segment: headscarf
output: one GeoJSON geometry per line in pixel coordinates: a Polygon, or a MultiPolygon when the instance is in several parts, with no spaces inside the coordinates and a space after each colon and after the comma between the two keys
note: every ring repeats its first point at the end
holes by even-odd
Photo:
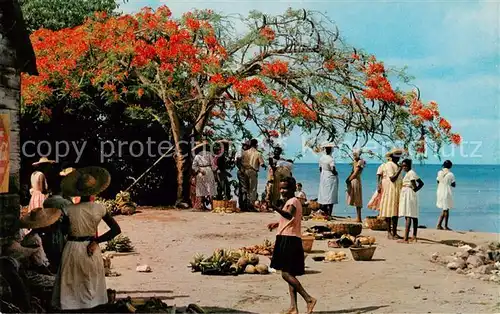
{"type": "Polygon", "coordinates": [[[45,176],[42,172],[38,171],[35,171],[31,176],[31,185],[30,194],[33,194],[33,192],[38,191],[43,193],[43,192],[47,190],[48,186],[45,176]]]}

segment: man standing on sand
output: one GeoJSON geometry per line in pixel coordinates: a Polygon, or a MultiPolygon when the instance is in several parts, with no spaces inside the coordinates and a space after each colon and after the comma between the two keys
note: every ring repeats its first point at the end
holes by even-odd
{"type": "Polygon", "coordinates": [[[238,205],[241,211],[246,211],[248,208],[248,187],[244,169],[242,165],[242,156],[243,152],[249,149],[250,145],[249,141],[245,141],[242,145],[242,149],[236,153],[235,160],[237,169],[238,187],[238,205]]]}
{"type": "Polygon", "coordinates": [[[250,140],[250,148],[242,153],[241,163],[244,170],[245,177],[245,181],[248,187],[248,199],[249,203],[253,205],[258,198],[257,190],[258,182],[258,172],[261,167],[266,169],[263,158],[261,154],[257,149],[258,145],[258,141],[255,139],[250,140]]]}

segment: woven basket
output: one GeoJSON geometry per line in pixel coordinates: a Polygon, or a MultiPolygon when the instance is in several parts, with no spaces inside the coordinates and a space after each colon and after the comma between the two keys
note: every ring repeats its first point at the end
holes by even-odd
{"type": "Polygon", "coordinates": [[[370,247],[355,248],[351,247],[350,249],[353,259],[357,261],[367,261],[372,260],[372,258],[376,249],[376,246],[368,246],[370,247]]]}
{"type": "Polygon", "coordinates": [[[312,249],[315,238],[314,236],[303,236],[302,239],[302,243],[304,252],[308,252],[308,253],[312,251],[312,249]]]}
{"type": "Polygon", "coordinates": [[[232,200],[213,200],[213,208],[216,209],[220,208],[224,210],[226,212],[230,213],[239,211],[236,205],[236,201],[232,200]]]}
{"type": "Polygon", "coordinates": [[[319,209],[320,209],[320,204],[316,201],[311,200],[308,204],[308,208],[313,211],[315,211],[319,209]]]}
{"type": "Polygon", "coordinates": [[[377,217],[378,216],[368,216],[367,218],[366,216],[364,223],[365,227],[372,230],[381,231],[386,231],[388,228],[387,224],[385,220],[385,219],[377,217]]]}
{"type": "Polygon", "coordinates": [[[332,232],[343,235],[344,234],[348,234],[353,236],[357,236],[361,234],[362,230],[362,224],[360,223],[346,222],[336,222],[328,224],[328,226],[332,231],[332,232]]]}

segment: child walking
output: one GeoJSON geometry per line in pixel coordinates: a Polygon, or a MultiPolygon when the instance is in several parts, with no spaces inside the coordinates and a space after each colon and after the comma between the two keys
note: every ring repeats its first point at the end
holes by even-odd
{"type": "Polygon", "coordinates": [[[449,217],[449,211],[453,206],[452,188],[456,188],[455,178],[454,174],[450,170],[452,167],[452,163],[450,160],[446,160],[443,164],[442,169],[438,172],[437,177],[437,181],[438,185],[437,190],[437,202],[436,204],[438,208],[442,209],[442,212],[439,218],[437,226],[437,230],[443,230],[442,223],[444,219],[445,225],[445,230],[452,230],[448,227],[449,217]]]}
{"type": "Polygon", "coordinates": [[[405,232],[403,240],[397,241],[401,243],[409,243],[409,235],[411,224],[413,224],[413,236],[412,241],[417,242],[418,219],[419,215],[419,208],[417,192],[424,186],[423,182],[412,168],[412,161],[406,158],[402,163],[402,168],[406,173],[403,179],[399,203],[399,217],[405,217],[406,221],[405,232]]]}

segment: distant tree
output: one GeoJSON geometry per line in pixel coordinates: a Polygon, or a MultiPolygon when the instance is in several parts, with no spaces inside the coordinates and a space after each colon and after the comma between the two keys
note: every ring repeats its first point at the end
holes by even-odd
{"type": "Polygon", "coordinates": [[[20,0],[23,15],[29,31],[32,32],[38,29],[44,28],[52,30],[59,30],[65,28],[71,28],[83,24],[86,18],[90,17],[96,12],[105,12],[109,15],[118,14],[114,11],[120,6],[118,2],[114,0],[20,0]]]}

